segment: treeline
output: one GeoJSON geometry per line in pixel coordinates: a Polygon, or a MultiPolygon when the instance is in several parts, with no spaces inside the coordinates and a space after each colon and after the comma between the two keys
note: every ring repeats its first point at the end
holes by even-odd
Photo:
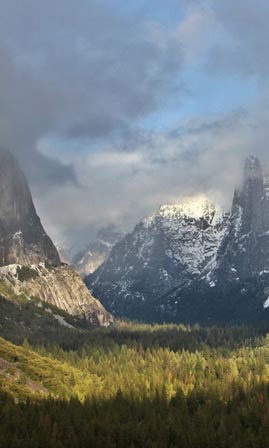
{"type": "Polygon", "coordinates": [[[217,326],[205,327],[198,325],[191,326],[187,325],[165,324],[138,324],[119,322],[112,328],[76,328],[72,329],[62,326],[47,312],[41,311],[30,304],[28,314],[16,307],[16,326],[11,318],[5,319],[9,314],[3,314],[0,306],[0,336],[20,346],[26,338],[32,346],[41,345],[45,347],[58,346],[66,350],[78,350],[84,345],[99,346],[111,350],[114,345],[141,346],[145,348],[169,348],[174,351],[185,349],[191,351],[199,350],[206,346],[212,348],[222,347],[226,349],[231,349],[246,345],[256,346],[259,342],[269,331],[269,327],[261,327],[238,325],[221,327],[217,326]],[[39,317],[38,323],[34,320],[39,317]],[[38,315],[39,311],[42,319],[38,315]],[[22,329],[22,319],[24,324],[22,329]]]}

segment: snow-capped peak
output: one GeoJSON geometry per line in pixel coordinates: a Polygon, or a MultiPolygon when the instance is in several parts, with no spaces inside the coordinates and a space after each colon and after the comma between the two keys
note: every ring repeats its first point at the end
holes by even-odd
{"type": "Polygon", "coordinates": [[[87,278],[87,283],[97,296],[101,296],[105,304],[115,312],[122,304],[138,300],[145,302],[161,296],[179,285],[187,285],[203,273],[208,271],[207,266],[215,264],[216,256],[226,228],[226,223],[220,208],[214,206],[206,196],[196,196],[191,198],[187,198],[180,203],[163,205],[152,215],[136,225],[133,231],[124,238],[120,244],[116,245],[106,261],[92,276],[87,278]]]}
{"type": "Polygon", "coordinates": [[[151,216],[144,219],[143,222],[145,226],[151,225],[154,221],[156,217],[160,217],[163,219],[174,219],[172,218],[193,219],[198,220],[202,219],[206,219],[209,223],[216,224],[223,219],[224,212],[222,208],[213,204],[210,199],[203,195],[199,195],[197,196],[189,197],[185,198],[180,202],[172,204],[166,204],[161,206],[156,213],[151,216]]]}
{"type": "Polygon", "coordinates": [[[194,196],[196,197],[186,198],[181,202],[182,203],[162,205],[159,209],[158,213],[164,216],[167,215],[181,214],[185,217],[196,218],[194,219],[199,219],[209,214],[215,213],[215,207],[209,199],[204,196],[194,196]]]}

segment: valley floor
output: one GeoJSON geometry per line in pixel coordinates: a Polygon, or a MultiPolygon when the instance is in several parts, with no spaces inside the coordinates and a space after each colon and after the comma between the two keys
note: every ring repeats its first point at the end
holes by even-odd
{"type": "Polygon", "coordinates": [[[170,448],[269,447],[269,340],[266,329],[241,326],[204,328],[179,325],[139,325],[122,323],[117,329],[95,329],[83,332],[65,328],[58,335],[54,334],[54,340],[45,344],[43,334],[21,341],[10,332],[9,341],[0,337],[0,448],[32,448],[141,447],[170,448]]]}

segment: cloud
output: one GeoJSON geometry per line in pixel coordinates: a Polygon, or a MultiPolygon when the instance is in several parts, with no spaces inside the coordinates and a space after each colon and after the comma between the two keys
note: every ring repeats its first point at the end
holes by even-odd
{"type": "Polygon", "coordinates": [[[240,185],[244,158],[254,152],[269,164],[269,156],[267,152],[267,143],[269,136],[269,115],[264,115],[265,105],[258,103],[253,106],[252,113],[241,109],[225,115],[189,120],[181,120],[172,128],[150,134],[144,139],[138,138],[136,148],[126,153],[112,145],[101,152],[96,152],[86,157],[72,156],[79,182],[83,187],[80,191],[66,186],[56,190],[53,198],[44,196],[40,203],[46,217],[52,213],[45,213],[46,208],[53,209],[54,221],[58,224],[59,235],[67,234],[67,239],[75,241],[76,230],[81,229],[84,238],[87,229],[95,230],[108,223],[114,223],[120,226],[124,225],[129,231],[139,219],[155,211],[161,204],[176,202],[193,195],[202,194],[229,210],[231,204],[234,188],[240,185]],[[58,206],[61,202],[64,214],[58,206]]]}
{"type": "Polygon", "coordinates": [[[229,204],[234,186],[239,181],[243,157],[253,151],[267,160],[266,152],[269,124],[268,104],[264,92],[266,88],[269,62],[267,51],[269,8],[264,0],[258,6],[251,0],[233,2],[229,0],[182,1],[170,0],[165,4],[159,0],[132,4],[118,0],[104,1],[42,0],[0,0],[0,144],[10,148],[19,158],[29,178],[41,217],[52,236],[58,240],[65,238],[72,242],[111,222],[119,223],[131,228],[137,220],[151,212],[162,203],[175,201],[184,196],[200,193],[212,195],[218,201],[229,204]],[[225,84],[226,78],[237,87],[234,77],[239,75],[239,84],[252,77],[264,87],[258,93],[263,102],[257,98],[250,103],[221,112],[211,114],[199,104],[202,94],[205,102],[220,102],[231,93],[225,84]],[[222,80],[224,92],[212,91],[212,81],[217,77],[222,80]],[[191,98],[192,110],[184,105],[191,98]]]}
{"type": "Polygon", "coordinates": [[[64,158],[58,157],[57,148],[51,150],[49,155],[40,154],[38,150],[40,140],[58,135],[65,141],[86,139],[90,140],[111,138],[113,134],[126,134],[135,123],[156,110],[180,90],[179,74],[182,66],[182,52],[176,36],[169,27],[164,27],[154,20],[148,21],[139,14],[130,15],[114,9],[105,2],[80,0],[76,2],[71,0],[47,1],[26,0],[23,4],[14,0],[0,0],[0,58],[1,62],[0,83],[0,126],[1,144],[12,149],[20,158],[34,188],[47,188],[61,182],[76,182],[74,169],[66,164],[64,158]]]}

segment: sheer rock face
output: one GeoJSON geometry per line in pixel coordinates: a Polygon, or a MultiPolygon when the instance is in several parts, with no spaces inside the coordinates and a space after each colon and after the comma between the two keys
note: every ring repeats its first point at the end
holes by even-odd
{"type": "MultiPolygon", "coordinates": [[[[226,227],[226,218],[206,198],[196,198],[195,200],[182,204],[166,205],[161,207],[154,215],[141,221],[130,234],[114,246],[106,262],[85,280],[91,291],[100,298],[107,308],[121,316],[147,318],[143,313],[149,303],[153,303],[160,296],[180,285],[190,284],[194,279],[199,277],[206,267],[215,257],[226,227]]],[[[152,310],[147,310],[148,317],[152,310]]]]}
{"type": "Polygon", "coordinates": [[[26,179],[19,166],[10,153],[6,151],[0,151],[0,267],[8,264],[19,263],[25,265],[37,264],[45,261],[52,265],[60,265],[60,261],[58,253],[55,247],[43,228],[34,206],[29,188],[26,179]]]}
{"type": "Polygon", "coordinates": [[[252,156],[246,160],[244,172],[244,177],[242,189],[235,191],[232,207],[231,219],[228,231],[218,254],[218,263],[216,271],[214,275],[219,282],[224,282],[238,279],[244,280],[269,268],[269,200],[267,187],[259,160],[252,156]]]}
{"type": "Polygon", "coordinates": [[[57,250],[43,228],[34,206],[29,188],[25,177],[17,163],[9,152],[0,151],[0,278],[16,294],[24,293],[29,298],[34,297],[57,307],[78,318],[85,319],[91,324],[108,326],[113,322],[113,318],[104,308],[99,301],[92,296],[78,274],[68,266],[61,263],[57,250]],[[23,279],[18,278],[18,269],[22,266],[23,279]]]}

